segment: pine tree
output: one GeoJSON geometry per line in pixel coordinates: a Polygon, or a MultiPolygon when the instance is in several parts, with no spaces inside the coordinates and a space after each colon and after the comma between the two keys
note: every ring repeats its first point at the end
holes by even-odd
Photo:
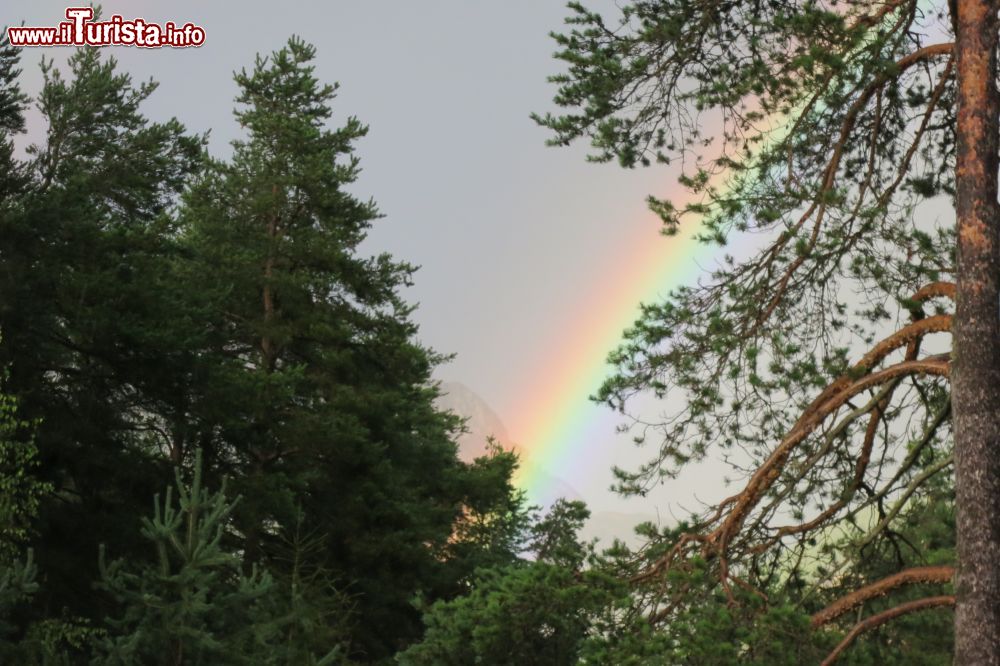
{"type": "MultiPolygon", "coordinates": [[[[38,422],[36,436],[41,479],[54,487],[40,506],[37,527],[42,545],[34,551],[41,575],[34,605],[41,614],[101,617],[101,609],[93,603],[91,584],[97,575],[96,558],[80,554],[96,553],[99,542],[115,543],[121,553],[141,551],[137,527],[150,493],[170,476],[162,453],[169,445],[159,414],[168,414],[187,366],[182,328],[187,321],[172,304],[173,292],[164,288],[175,231],[167,214],[188,177],[201,161],[202,139],[188,135],[176,120],[154,124],[139,109],[156,88],[152,82],[136,84],[98,49],[84,48],[70,56],[66,76],[48,62],[43,63],[44,84],[37,101],[45,126],[45,140],[29,148],[29,160],[15,164],[9,173],[19,176],[16,187],[4,187],[0,211],[0,232],[5,240],[0,255],[0,357],[9,370],[8,390],[19,398],[22,419],[38,422]]],[[[19,128],[15,119],[3,127],[19,128]]]]}
{"type": "Polygon", "coordinates": [[[580,663],[586,641],[601,625],[597,618],[608,612],[621,592],[619,584],[603,572],[592,550],[577,540],[577,534],[590,514],[582,503],[559,500],[547,515],[522,526],[528,555],[509,563],[484,567],[476,572],[465,595],[425,605],[426,633],[422,640],[398,655],[398,663],[410,666],[484,663],[500,665],[568,665],[580,663]]]}
{"type": "Polygon", "coordinates": [[[729,497],[696,513],[682,529],[649,534],[653,541],[626,575],[634,585],[636,607],[664,635],[720,593],[728,606],[757,609],[737,616],[750,625],[787,602],[812,614],[812,638],[837,660],[855,637],[913,613],[936,613],[956,603],[950,584],[957,568],[956,662],[993,664],[998,658],[992,628],[978,644],[971,638],[997,611],[995,551],[997,517],[996,392],[996,110],[995,7],[973,2],[919,7],[914,0],[826,5],[780,0],[753,4],[640,0],[624,5],[618,26],[574,2],[567,33],[556,36],[567,71],[553,78],[565,115],[536,116],[559,145],[589,137],[597,161],[617,160],[625,166],[675,163],[690,194],[685,204],[649,198],[670,234],[697,217],[701,242],[722,245],[753,231],[764,248],[740,262],[729,256],[699,283],[676,289],[664,303],[648,304],[611,358],[615,371],[596,396],[625,413],[638,391],[671,401],[663,419],[645,431],[659,440],[653,460],[636,470],[617,470],[621,491],[642,495],[713,452],[727,457],[744,486],[729,497]],[[958,561],[925,566],[927,553],[901,537],[903,522],[936,505],[937,479],[956,465],[958,561]],[[903,553],[879,581],[864,579],[862,549],[888,547],[903,553]],[[858,586],[838,601],[824,596],[831,583],[821,570],[853,569],[858,586]],[[934,218],[934,206],[955,205],[958,227],[934,218]],[[834,613],[843,606],[871,611],[887,593],[894,603],[860,616],[834,613]],[[926,349],[954,330],[953,353],[926,349]],[[838,648],[828,641],[841,630],[847,643],[838,648]],[[817,548],[833,538],[840,548],[817,548]]]}
{"type": "MultiPolygon", "coordinates": [[[[35,476],[37,461],[37,450],[31,437],[32,425],[19,418],[16,399],[5,392],[0,394],[0,657],[10,657],[14,647],[8,640],[17,637],[18,626],[11,622],[18,607],[37,591],[37,572],[32,551],[27,548],[40,502],[49,488],[35,476]]],[[[13,156],[13,136],[25,130],[23,111],[28,100],[19,87],[19,51],[8,44],[5,29],[0,41],[0,219],[5,219],[11,212],[14,197],[24,185],[24,179],[13,156]]]]}
{"type": "MultiPolygon", "coordinates": [[[[235,76],[240,89],[236,118],[248,134],[234,143],[231,161],[213,161],[184,200],[180,216],[187,260],[178,266],[196,310],[205,313],[208,332],[199,351],[201,382],[194,388],[184,447],[203,446],[214,473],[227,473],[244,500],[234,515],[245,568],[261,565],[287,580],[294,579],[282,544],[301,522],[322,538],[323,547],[310,550],[306,566],[325,572],[337,596],[348,594],[356,613],[351,650],[358,658],[374,662],[386,659],[421,634],[420,616],[410,602],[418,592],[433,600],[455,594],[479,548],[461,548],[452,538],[468,506],[481,508],[505,502],[510,489],[509,468],[499,459],[470,466],[459,462],[454,441],[459,419],[435,410],[431,368],[443,358],[415,342],[416,328],[399,291],[410,282],[413,268],[386,255],[366,257],[358,249],[378,214],[373,202],[360,200],[349,191],[360,169],[353,145],[367,130],[353,117],[336,129],[328,128],[336,87],[319,83],[313,69],[314,48],[293,37],[286,46],[235,76]]],[[[314,590],[306,595],[321,606],[328,592],[314,590]]]]}
{"type": "MultiPolygon", "coordinates": [[[[223,623],[231,608],[185,610],[193,633],[170,637],[136,594],[146,588],[169,600],[166,575],[148,544],[153,530],[161,540],[171,524],[162,517],[140,529],[150,493],[179,470],[192,470],[195,450],[204,450],[206,484],[228,477],[235,494],[242,496],[216,546],[229,582],[235,560],[245,580],[268,573],[270,589],[253,604],[270,646],[255,657],[273,663],[319,663],[341,643],[365,662],[383,661],[421,634],[420,614],[410,602],[419,594],[432,601],[459,595],[477,566],[511,558],[511,457],[500,454],[467,466],[458,460],[454,440],[460,419],[435,410],[431,369],[443,358],[418,344],[402,290],[410,281],[413,268],[388,256],[364,257],[358,249],[378,211],[348,192],[360,169],[352,147],[366,130],[355,118],[336,131],[327,128],[334,88],[321,85],[312,74],[313,48],[293,39],[287,47],[236,77],[242,91],[236,116],[248,132],[227,162],[204,156],[204,138],[190,135],[176,120],[152,123],[140,111],[156,84],[135,83],[98,49],[82,48],[70,57],[68,75],[43,62],[44,85],[38,100],[47,135],[23,163],[13,159],[12,136],[23,128],[15,50],[0,49],[0,127],[10,168],[0,176],[0,328],[0,361],[10,366],[10,389],[19,399],[24,419],[37,423],[39,480],[52,486],[37,506],[37,589],[12,629],[19,637],[33,633],[58,659],[81,659],[94,627],[111,613],[122,623],[108,630],[102,653],[112,661],[154,644],[209,651],[217,627],[197,624],[215,612],[223,623]],[[100,577],[95,552],[105,542],[120,562],[106,569],[104,584],[119,596],[93,594],[92,583],[100,577]]],[[[187,572],[204,572],[201,564],[172,562],[187,572]]]]}
{"type": "Polygon", "coordinates": [[[0,40],[0,164],[2,171],[0,178],[0,211],[5,211],[11,203],[11,197],[24,186],[25,180],[14,157],[13,137],[25,131],[24,109],[29,99],[21,91],[18,79],[21,72],[19,68],[20,53],[18,49],[10,46],[5,29],[0,40]]]}
{"type": "Polygon", "coordinates": [[[172,488],[168,487],[162,503],[158,494],[154,500],[153,517],[143,519],[142,536],[155,547],[155,563],[137,567],[123,559],[106,564],[103,547],[101,553],[102,589],[111,595],[122,612],[109,621],[108,635],[99,648],[98,663],[115,664],[331,664],[337,657],[337,646],[329,646],[323,656],[297,652],[293,660],[276,649],[284,643],[283,629],[295,619],[271,614],[274,605],[267,598],[276,592],[272,576],[255,568],[248,576],[241,572],[239,557],[224,549],[223,536],[230,527],[231,512],[240,499],[227,500],[224,487],[213,493],[202,485],[202,456],[197,452],[191,483],[185,484],[178,470],[176,483],[178,505],[174,506],[172,488]]]}

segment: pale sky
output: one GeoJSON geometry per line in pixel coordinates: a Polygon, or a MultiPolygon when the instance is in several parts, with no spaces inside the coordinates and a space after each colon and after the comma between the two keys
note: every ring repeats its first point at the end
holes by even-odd
{"type": "MultiPolygon", "coordinates": [[[[356,147],[364,171],[353,191],[376,200],[386,217],[376,224],[365,250],[386,251],[421,267],[406,298],[419,304],[420,340],[438,350],[458,356],[436,376],[465,384],[482,397],[502,419],[512,438],[528,447],[524,398],[539,381],[536,372],[571,344],[596,292],[616,278],[639,243],[661,244],[667,258],[672,240],[658,235],[658,225],[644,207],[646,194],[667,195],[676,177],[658,168],[628,171],[584,162],[585,145],[558,149],[544,146],[548,133],[530,120],[529,112],[553,110],[554,87],[545,77],[561,70],[549,32],[560,29],[567,12],[563,2],[551,0],[436,0],[432,2],[361,0],[285,3],[209,3],[186,0],[168,3],[108,1],[103,12],[160,23],[191,21],[205,28],[207,41],[201,48],[149,50],[116,46],[112,52],[135,79],[155,78],[161,85],[144,110],[155,120],[176,116],[193,132],[211,131],[211,152],[222,156],[239,131],[232,118],[233,70],[252,66],[255,53],[270,53],[295,33],[317,46],[317,74],[321,80],[341,83],[334,123],[355,114],[371,131],[356,147]]],[[[569,470],[556,470],[596,509],[656,514],[651,500],[621,501],[607,492],[612,462],[644,460],[625,439],[614,434],[615,415],[582,401],[577,414],[588,423],[577,448],[581,462],[569,470]]],[[[3,23],[51,26],[61,21],[67,4],[45,0],[5,2],[3,23]]],[[[692,489],[718,486],[716,472],[702,472],[666,492],[664,498],[693,507],[692,489]]],[[[36,64],[42,51],[27,49],[23,61],[26,93],[37,94],[42,80],[36,64]]],[[[626,291],[615,297],[634,307],[648,293],[626,291]]],[[[613,11],[612,2],[591,0],[588,7],[613,11]]],[[[65,47],[45,51],[59,61],[70,52],[65,47]]],[[[31,139],[39,139],[37,114],[33,114],[31,139]]]]}

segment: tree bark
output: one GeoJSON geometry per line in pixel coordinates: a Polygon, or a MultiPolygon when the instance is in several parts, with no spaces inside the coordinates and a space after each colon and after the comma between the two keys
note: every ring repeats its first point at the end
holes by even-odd
{"type": "Polygon", "coordinates": [[[1000,294],[997,275],[1000,270],[1000,208],[997,201],[998,155],[998,119],[1000,100],[996,87],[997,65],[997,2],[986,0],[958,0],[954,5],[956,14],[957,112],[956,197],[957,233],[957,267],[956,310],[953,325],[954,347],[952,389],[955,441],[955,473],[958,564],[956,573],[955,654],[955,665],[1000,665],[1000,425],[1000,294]]]}

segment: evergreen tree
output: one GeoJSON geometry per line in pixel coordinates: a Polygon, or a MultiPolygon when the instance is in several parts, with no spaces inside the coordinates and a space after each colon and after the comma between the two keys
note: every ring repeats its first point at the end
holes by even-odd
{"type": "Polygon", "coordinates": [[[494,438],[488,438],[485,455],[477,459],[470,470],[469,481],[460,516],[446,547],[445,555],[452,570],[451,576],[457,585],[456,590],[464,592],[478,569],[499,567],[515,563],[527,546],[533,515],[533,509],[527,506],[525,492],[511,485],[519,464],[518,454],[504,449],[494,438]]]}
{"type": "Polygon", "coordinates": [[[0,37],[0,165],[2,172],[0,179],[0,212],[5,212],[12,202],[12,197],[24,186],[25,180],[22,172],[13,156],[14,151],[13,136],[24,132],[25,124],[23,110],[29,99],[21,91],[18,79],[21,71],[18,66],[20,58],[20,50],[10,46],[5,29],[0,37]]]}
{"type": "Polygon", "coordinates": [[[415,666],[475,664],[559,666],[579,663],[585,642],[621,593],[620,586],[598,567],[590,549],[575,537],[590,513],[582,503],[559,500],[544,518],[524,526],[530,558],[478,570],[471,582],[468,593],[455,599],[427,605],[425,611],[426,634],[422,640],[397,656],[398,663],[415,666]]]}
{"type": "MultiPolygon", "coordinates": [[[[17,623],[13,621],[16,613],[37,589],[37,571],[32,552],[27,549],[40,502],[51,488],[36,478],[37,452],[33,439],[33,427],[18,416],[16,398],[4,391],[0,395],[0,660],[16,657],[15,644],[20,637],[17,623]]],[[[19,50],[9,46],[5,29],[0,39],[0,220],[5,220],[14,213],[15,197],[24,188],[25,180],[22,171],[13,156],[13,137],[25,129],[23,111],[28,99],[20,90],[18,79],[19,50]]]]}
{"type": "Polygon", "coordinates": [[[723,598],[743,627],[743,635],[786,604],[809,615],[813,645],[829,648],[831,661],[853,653],[854,638],[901,618],[933,617],[957,602],[948,586],[956,570],[900,537],[906,522],[940,504],[940,476],[968,454],[958,474],[958,573],[982,584],[974,594],[959,581],[956,595],[975,620],[959,621],[957,637],[990,625],[980,645],[955,646],[958,663],[991,663],[996,625],[995,547],[997,484],[996,423],[996,222],[995,9],[973,2],[918,7],[916,2],[821,4],[783,0],[759,3],[638,0],[624,5],[617,25],[574,1],[567,34],[556,35],[567,70],[555,78],[562,115],[536,116],[559,145],[589,137],[597,161],[617,160],[625,166],[673,163],[691,195],[684,204],[649,198],[671,235],[691,218],[700,219],[699,241],[720,246],[753,231],[764,247],[742,262],[727,255],[705,280],[675,290],[664,303],[648,304],[611,358],[615,371],[596,396],[626,414],[638,392],[669,400],[666,415],[644,431],[657,439],[654,458],[637,470],[616,470],[623,493],[643,495],[712,452],[727,457],[744,485],[729,497],[698,512],[680,529],[650,534],[651,542],[623,573],[633,586],[635,608],[669,645],[678,624],[723,598]],[[972,321],[989,328],[955,337],[954,354],[927,352],[933,342],[972,321]],[[864,552],[900,549],[873,581],[864,552]],[[959,228],[925,214],[947,202],[956,206],[959,228]],[[830,582],[829,571],[840,566],[835,581],[856,583],[854,590],[830,582]],[[952,372],[966,384],[952,396],[952,372]],[[841,646],[829,642],[839,629],[847,633],[841,646]],[[982,122],[958,122],[963,112],[982,122]],[[962,555],[963,530],[971,549],[962,555]]]}
{"type": "Polygon", "coordinates": [[[337,589],[351,597],[357,614],[351,653],[366,661],[385,660],[421,633],[420,617],[409,602],[419,592],[432,600],[454,594],[469,568],[453,558],[477,553],[452,540],[468,508],[504,502],[510,490],[509,465],[500,458],[470,466],[458,461],[454,440],[459,420],[435,409],[431,369],[442,358],[415,342],[416,328],[399,291],[410,281],[413,268],[386,255],[365,258],[358,248],[378,214],[373,202],[360,200],[348,191],[360,168],[352,146],[367,130],[351,117],[338,129],[327,128],[336,87],[319,83],[313,69],[314,48],[293,37],[286,46],[235,77],[240,89],[236,117],[248,136],[234,143],[231,161],[213,161],[184,200],[181,217],[188,260],[179,267],[209,328],[200,353],[204,381],[195,388],[186,446],[203,446],[215,472],[231,475],[234,487],[245,499],[234,515],[246,569],[259,564],[290,580],[282,542],[300,522],[322,537],[322,548],[311,549],[306,566],[326,571],[337,589]]]}
{"type": "Polygon", "coordinates": [[[239,557],[225,550],[222,543],[236,500],[227,500],[224,488],[212,493],[202,485],[201,453],[197,454],[191,484],[185,484],[178,471],[176,483],[178,502],[174,507],[172,490],[169,486],[161,505],[159,494],[155,497],[153,518],[143,519],[142,536],[155,546],[156,562],[135,569],[121,559],[106,565],[101,549],[102,588],[112,595],[123,613],[111,621],[107,637],[100,646],[98,663],[117,664],[330,664],[337,658],[337,646],[329,646],[325,655],[317,656],[302,650],[284,654],[275,648],[285,642],[284,630],[298,618],[271,614],[275,606],[266,599],[277,591],[269,574],[254,569],[249,576],[241,573],[239,557]]]}
{"type": "Polygon", "coordinates": [[[480,567],[511,564],[520,548],[525,514],[511,482],[516,458],[499,450],[469,465],[457,459],[458,416],[435,410],[431,369],[444,358],[418,344],[410,307],[400,296],[414,269],[387,256],[364,257],[358,249],[378,211],[348,192],[360,169],[352,145],[366,130],[355,118],[328,130],[334,88],[321,85],[312,74],[313,48],[295,40],[236,79],[241,88],[237,118],[248,132],[227,162],[207,158],[202,137],[192,136],[175,120],[152,123],[140,111],[156,84],[135,83],[98,49],[82,48],[70,57],[67,76],[45,61],[39,103],[46,135],[23,162],[14,159],[13,136],[24,127],[15,50],[0,44],[0,174],[0,363],[10,367],[8,390],[19,399],[19,418],[33,425],[0,442],[0,532],[34,545],[34,562],[20,546],[1,571],[4,659],[19,663],[135,662],[317,664],[343,659],[384,663],[424,631],[415,597],[432,602],[462,595],[480,567]],[[145,519],[150,491],[187,470],[198,488],[179,486],[180,506],[157,502],[158,514],[145,519]],[[203,489],[224,479],[241,501],[203,489]],[[106,544],[116,561],[98,566],[98,544],[106,544]]]}
{"type": "Polygon", "coordinates": [[[153,124],[139,110],[156,86],[152,82],[134,85],[129,76],[118,72],[113,58],[101,59],[99,49],[84,48],[70,56],[68,78],[47,62],[43,64],[44,84],[37,102],[46,125],[44,142],[29,148],[30,159],[11,170],[22,177],[18,187],[5,189],[0,209],[0,232],[5,240],[0,255],[0,324],[4,333],[0,353],[10,372],[9,391],[18,396],[23,418],[39,422],[36,433],[40,476],[54,488],[41,504],[37,526],[40,534],[36,557],[41,573],[35,607],[40,614],[101,617],[101,609],[93,603],[91,584],[97,575],[96,557],[81,557],[81,553],[96,553],[99,542],[115,543],[120,553],[141,553],[137,525],[152,489],[168,478],[160,417],[178,394],[176,378],[184,367],[183,340],[173,336],[184,321],[170,304],[172,293],[164,287],[174,231],[167,214],[188,176],[200,163],[202,140],[187,135],[177,120],[153,124]]]}

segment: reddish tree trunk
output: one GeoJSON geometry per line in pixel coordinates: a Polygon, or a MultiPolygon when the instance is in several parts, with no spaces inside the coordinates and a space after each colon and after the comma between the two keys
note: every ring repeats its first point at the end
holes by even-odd
{"type": "Polygon", "coordinates": [[[956,462],[955,466],[958,564],[956,576],[955,665],[1000,665],[1000,424],[1000,294],[997,275],[1000,270],[1000,208],[997,201],[998,155],[998,119],[1000,100],[996,89],[998,4],[987,0],[958,0],[956,4],[957,118],[956,204],[957,224],[957,278],[952,385],[956,462]]]}

